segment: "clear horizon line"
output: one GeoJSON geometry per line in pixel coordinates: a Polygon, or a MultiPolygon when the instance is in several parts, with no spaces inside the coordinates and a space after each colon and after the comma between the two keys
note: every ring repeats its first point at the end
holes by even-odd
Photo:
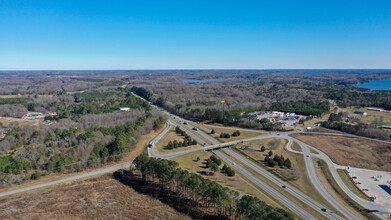
{"type": "Polygon", "coordinates": [[[178,68],[146,69],[139,69],[135,68],[137,69],[31,69],[9,70],[0,70],[0,72],[21,72],[32,71],[30,72],[37,71],[168,71],[189,70],[203,70],[207,71],[218,70],[251,70],[255,71],[270,70],[391,70],[391,68],[270,68],[266,69],[256,68],[227,68],[229,69],[223,68],[198,68],[200,69],[194,68],[178,68]]]}

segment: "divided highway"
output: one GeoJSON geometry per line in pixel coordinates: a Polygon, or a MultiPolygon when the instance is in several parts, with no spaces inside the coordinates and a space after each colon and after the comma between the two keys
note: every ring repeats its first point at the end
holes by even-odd
{"type": "MultiPolygon", "coordinates": [[[[320,210],[324,207],[312,199],[291,186],[242,156],[234,151],[226,147],[234,145],[242,142],[274,137],[280,137],[288,140],[287,149],[293,152],[311,156],[305,158],[305,163],[312,183],[326,200],[343,214],[347,219],[358,219],[354,215],[336,201],[327,191],[321,183],[316,174],[311,157],[318,157],[326,161],[334,178],[347,195],[364,207],[371,210],[379,210],[377,214],[380,218],[384,218],[384,214],[390,214],[387,210],[375,203],[364,200],[360,198],[348,189],[335,169],[335,165],[327,155],[317,150],[321,154],[311,154],[308,148],[314,148],[288,135],[300,132],[289,132],[278,134],[271,134],[225,143],[220,143],[212,137],[201,131],[193,132],[191,130],[193,126],[189,125],[186,126],[171,119],[167,119],[167,128],[151,142],[152,147],[148,147],[148,152],[151,157],[156,157],[166,159],[182,155],[201,150],[211,150],[228,164],[234,164],[232,167],[238,172],[266,191],[270,195],[276,199],[303,219],[315,219],[313,216],[270,186],[241,166],[237,164],[230,158],[220,151],[216,150],[222,148],[223,151],[256,172],[268,179],[275,184],[279,186],[285,185],[288,192],[329,219],[342,219],[337,214],[329,211],[325,212],[320,210]],[[178,126],[194,139],[205,146],[201,148],[186,150],[170,154],[160,155],[153,151],[153,147],[170,129],[173,125],[178,126]],[[294,139],[299,144],[303,152],[293,151],[290,147],[294,139]],[[212,145],[207,144],[212,142],[212,145]]],[[[116,170],[125,168],[134,165],[130,162],[127,162],[109,167],[68,177],[60,180],[28,187],[6,192],[0,193],[0,197],[6,196],[69,181],[80,179],[105,173],[112,172],[116,170]]],[[[176,117],[164,110],[155,106],[156,108],[170,116],[176,117]]],[[[332,133],[326,135],[342,135],[332,133]]],[[[266,133],[263,130],[258,133],[266,133]]],[[[356,137],[353,135],[343,135],[348,136],[356,137]]],[[[307,133],[315,134],[312,131],[307,133]]],[[[240,129],[251,131],[250,129],[240,129]]],[[[387,141],[375,140],[382,142],[387,141]]]]}

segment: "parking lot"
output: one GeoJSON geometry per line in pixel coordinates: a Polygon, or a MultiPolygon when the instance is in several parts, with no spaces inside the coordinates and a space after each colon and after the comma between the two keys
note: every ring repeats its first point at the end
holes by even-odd
{"type": "Polygon", "coordinates": [[[381,204],[387,208],[387,209],[391,210],[391,188],[389,188],[391,179],[391,172],[379,171],[355,168],[350,168],[350,173],[351,177],[353,177],[355,182],[359,184],[356,185],[363,190],[367,195],[376,197],[375,202],[381,204]]]}

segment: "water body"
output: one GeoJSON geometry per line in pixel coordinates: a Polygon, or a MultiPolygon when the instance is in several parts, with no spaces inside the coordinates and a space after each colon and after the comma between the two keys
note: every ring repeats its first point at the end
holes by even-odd
{"type": "Polygon", "coordinates": [[[185,83],[200,83],[211,82],[222,81],[231,80],[235,80],[233,79],[207,79],[203,80],[199,79],[187,79],[182,81],[185,83]]]}
{"type": "Polygon", "coordinates": [[[324,73],[320,73],[318,72],[316,73],[304,73],[307,75],[319,75],[324,73]]]}
{"type": "Polygon", "coordinates": [[[355,85],[356,88],[366,88],[372,90],[370,91],[377,90],[391,90],[391,78],[386,79],[388,80],[371,80],[367,83],[366,83],[355,85]]]}

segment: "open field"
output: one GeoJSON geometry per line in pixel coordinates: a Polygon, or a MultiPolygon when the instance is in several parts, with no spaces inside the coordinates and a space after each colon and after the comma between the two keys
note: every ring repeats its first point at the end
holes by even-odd
{"type": "MultiPolygon", "coordinates": [[[[378,218],[374,215],[369,213],[363,213],[359,211],[364,209],[363,208],[352,200],[345,194],[332,177],[331,173],[327,167],[318,167],[318,163],[319,159],[313,159],[313,161],[317,175],[322,184],[329,193],[341,204],[348,209],[348,210],[361,219],[376,219],[378,218]]],[[[323,161],[323,166],[326,166],[324,162],[323,161]]]]}
{"type": "Polygon", "coordinates": [[[7,127],[11,124],[18,124],[20,126],[30,125],[30,126],[40,122],[43,122],[43,119],[39,119],[29,120],[18,118],[4,117],[0,117],[0,121],[3,125],[3,126],[7,127]]]}
{"type": "Polygon", "coordinates": [[[287,143],[286,139],[276,138],[271,138],[269,139],[265,139],[264,143],[259,143],[259,141],[253,141],[257,144],[247,145],[244,142],[244,146],[248,146],[248,150],[237,148],[243,154],[252,159],[269,171],[274,174],[286,181],[290,184],[318,202],[326,206],[330,206],[323,198],[311,183],[306,169],[303,155],[287,151],[285,147],[287,143]],[[290,159],[292,163],[292,168],[290,169],[275,167],[269,167],[263,162],[265,157],[269,150],[272,150],[274,155],[278,154],[290,159]],[[261,153],[260,149],[262,145],[266,147],[266,151],[261,153]]]}
{"type": "Polygon", "coordinates": [[[358,196],[364,199],[369,200],[370,200],[367,196],[363,194],[363,192],[356,187],[353,183],[350,178],[345,172],[344,170],[340,169],[337,170],[337,171],[344,183],[349,189],[351,191],[354,193],[358,196]]]}
{"type": "Polygon", "coordinates": [[[250,195],[255,196],[266,202],[269,205],[276,207],[282,207],[278,203],[266,195],[246,179],[241,176],[237,173],[234,177],[230,177],[223,173],[218,172],[213,176],[208,176],[204,174],[210,171],[206,167],[205,160],[209,158],[212,154],[211,152],[203,151],[198,151],[191,154],[188,154],[173,158],[172,160],[177,161],[180,167],[187,170],[191,172],[197,173],[201,175],[217,182],[224,186],[228,187],[239,192],[239,193],[243,195],[247,194],[250,195]],[[200,161],[196,162],[196,158],[199,157],[200,161]]]}
{"type": "Polygon", "coordinates": [[[155,144],[154,149],[156,153],[161,154],[166,154],[181,151],[185,149],[191,149],[203,147],[198,142],[197,145],[193,145],[185,147],[181,147],[172,149],[167,149],[166,146],[168,145],[169,141],[174,141],[183,142],[184,137],[178,134],[177,134],[175,130],[176,126],[172,126],[170,130],[155,144]]]}
{"type": "MultiPolygon", "coordinates": [[[[391,125],[391,113],[382,111],[374,111],[368,110],[368,107],[364,108],[358,107],[350,107],[346,108],[342,108],[341,110],[346,112],[353,113],[356,111],[365,112],[368,114],[365,116],[358,116],[359,119],[364,123],[371,124],[371,123],[376,121],[376,120],[380,122],[381,120],[383,121],[382,124],[385,125],[391,125]]],[[[382,109],[380,108],[375,108],[378,109],[382,109]]]]}
{"type": "Polygon", "coordinates": [[[84,180],[58,185],[45,189],[37,190],[0,199],[0,215],[0,219],[191,219],[187,216],[178,212],[171,207],[147,195],[142,194],[112,178],[111,175],[105,175],[84,180]]]}
{"type": "Polygon", "coordinates": [[[315,127],[309,131],[312,132],[317,132],[332,133],[345,133],[340,131],[335,130],[322,127],[318,126],[319,127],[315,127]]]}
{"type": "Polygon", "coordinates": [[[316,135],[294,134],[293,136],[310,145],[313,146],[327,154],[333,161],[335,163],[346,166],[349,165],[353,167],[376,170],[391,171],[391,147],[387,144],[358,138],[324,135],[316,135]]]}
{"type": "Polygon", "coordinates": [[[221,127],[220,128],[208,126],[203,124],[201,124],[189,123],[192,125],[199,128],[201,130],[223,143],[229,142],[237,140],[249,138],[259,136],[264,134],[258,132],[244,131],[240,130],[240,136],[234,137],[232,135],[233,132],[237,130],[231,128],[227,128],[221,127]],[[227,133],[231,135],[231,137],[229,138],[220,138],[220,134],[223,133],[227,133]],[[215,134],[211,134],[212,129],[213,130],[215,130],[215,134]]]}
{"type": "Polygon", "coordinates": [[[0,98],[5,98],[3,99],[8,98],[18,98],[23,97],[23,96],[19,94],[17,95],[0,95],[0,98]]]}

